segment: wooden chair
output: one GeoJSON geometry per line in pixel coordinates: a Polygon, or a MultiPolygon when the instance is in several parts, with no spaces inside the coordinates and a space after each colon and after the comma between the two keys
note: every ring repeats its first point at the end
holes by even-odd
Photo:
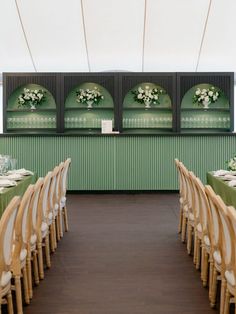
{"type": "Polygon", "coordinates": [[[182,222],[178,224],[181,225],[181,239],[183,243],[186,241],[186,233],[187,225],[189,210],[188,197],[187,184],[185,174],[186,171],[187,173],[187,170],[181,161],[178,164],[179,169],[179,173],[181,182],[181,193],[180,206],[182,207],[180,210],[180,220],[182,217],[182,222]]]}
{"type": "Polygon", "coordinates": [[[22,304],[21,281],[21,276],[23,276],[24,298],[26,304],[30,304],[29,296],[29,292],[27,270],[27,245],[28,245],[30,229],[29,222],[30,204],[34,189],[34,185],[29,185],[22,198],[16,218],[15,222],[14,233],[15,231],[13,254],[11,266],[11,271],[12,271],[15,284],[16,297],[17,313],[23,313],[22,304]]]}
{"type": "MultiPolygon", "coordinates": [[[[199,217],[198,228],[196,228],[196,236],[199,240],[198,243],[195,239],[196,245],[196,249],[199,255],[200,246],[201,246],[201,274],[201,278],[203,282],[203,286],[206,287],[208,282],[208,278],[209,262],[212,258],[211,253],[211,238],[209,229],[209,225],[211,220],[210,214],[209,203],[206,195],[204,186],[199,178],[195,178],[194,180],[196,191],[196,198],[197,206],[199,209],[199,217]]],[[[200,259],[198,259],[196,263],[200,263],[200,259]]],[[[210,281],[209,284],[210,287],[210,281]]]]}
{"type": "Polygon", "coordinates": [[[224,304],[225,294],[226,280],[224,276],[225,270],[225,266],[223,256],[223,245],[224,241],[223,238],[223,234],[221,222],[219,214],[220,211],[224,211],[226,206],[220,197],[216,195],[211,186],[207,185],[205,189],[208,198],[211,215],[210,214],[211,220],[209,224],[209,229],[211,236],[211,252],[212,260],[210,260],[210,269],[211,267],[210,273],[211,273],[209,293],[211,307],[215,307],[216,303],[217,285],[217,280],[221,280],[221,289],[220,310],[221,314],[224,304]]]}
{"type": "Polygon", "coordinates": [[[181,166],[181,170],[182,172],[184,185],[186,186],[186,207],[185,205],[183,216],[184,216],[183,223],[184,224],[188,223],[187,224],[187,251],[190,256],[192,249],[192,237],[195,224],[194,201],[194,195],[192,183],[190,179],[190,174],[186,167],[182,165],[181,166]]]}
{"type": "Polygon", "coordinates": [[[20,203],[20,197],[15,196],[11,201],[3,213],[0,222],[0,281],[0,314],[1,312],[1,304],[3,304],[5,300],[3,299],[7,298],[8,313],[12,314],[13,312],[12,296],[11,291],[11,279],[12,275],[10,269],[12,260],[13,238],[15,221],[20,203]]]}
{"type": "Polygon", "coordinates": [[[54,252],[57,246],[57,239],[59,239],[60,231],[58,215],[59,217],[59,206],[57,196],[57,191],[58,183],[62,166],[57,166],[52,170],[52,175],[51,182],[49,190],[49,212],[52,213],[52,221],[50,221],[50,226],[49,224],[50,230],[50,237],[51,251],[54,252]],[[57,229],[56,227],[57,224],[57,229]]]}
{"type": "Polygon", "coordinates": [[[44,179],[43,186],[42,186],[39,198],[37,216],[37,223],[36,227],[37,239],[38,263],[39,269],[39,278],[42,279],[44,278],[44,273],[43,252],[42,247],[45,246],[46,265],[49,269],[51,266],[50,252],[49,237],[49,228],[50,222],[53,218],[53,214],[49,210],[49,190],[51,182],[52,176],[52,172],[48,172],[48,173],[44,179]]]}
{"type": "Polygon", "coordinates": [[[62,216],[60,212],[60,203],[61,183],[62,171],[64,167],[64,162],[61,162],[58,167],[58,170],[56,176],[55,190],[53,196],[54,209],[54,213],[56,228],[56,235],[57,241],[59,241],[61,237],[61,232],[62,224],[61,222],[62,216]]]}
{"type": "Polygon", "coordinates": [[[31,261],[33,261],[34,282],[37,286],[39,283],[39,276],[37,256],[37,228],[38,210],[39,206],[38,205],[40,193],[43,185],[44,180],[43,178],[39,178],[34,186],[33,194],[31,200],[30,205],[30,209],[28,217],[28,229],[29,231],[27,235],[27,273],[29,292],[29,297],[32,298],[33,294],[32,274],[31,261]]]}
{"type": "MultiPolygon", "coordinates": [[[[222,215],[224,215],[225,225],[227,225],[225,235],[226,244],[224,248],[223,254],[225,263],[225,276],[227,284],[226,289],[224,308],[224,314],[229,314],[229,309],[230,301],[236,303],[236,251],[235,247],[236,239],[236,209],[231,206],[227,208],[227,213],[223,212],[222,215]],[[231,296],[234,298],[230,300],[231,296]]],[[[236,304],[235,306],[235,314],[236,312],[236,304]]]]}
{"type": "Polygon", "coordinates": [[[60,179],[61,177],[60,184],[60,216],[59,216],[61,224],[60,236],[62,237],[63,236],[62,219],[62,215],[63,217],[64,223],[64,227],[65,231],[68,231],[68,214],[66,204],[66,200],[67,182],[68,172],[71,162],[71,158],[67,158],[62,169],[60,179]]]}
{"type": "Polygon", "coordinates": [[[184,188],[182,181],[182,175],[180,167],[180,161],[177,159],[173,160],[175,161],[176,168],[178,172],[179,191],[179,201],[180,205],[179,220],[178,229],[178,233],[181,233],[182,231],[183,212],[183,208],[185,204],[184,203],[185,199],[184,188]]]}

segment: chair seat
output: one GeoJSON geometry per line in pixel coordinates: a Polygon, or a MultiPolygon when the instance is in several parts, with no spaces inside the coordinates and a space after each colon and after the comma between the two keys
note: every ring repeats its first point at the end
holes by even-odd
{"type": "Polygon", "coordinates": [[[206,234],[204,237],[204,243],[208,246],[210,247],[210,240],[208,236],[206,234]]]}
{"type": "Polygon", "coordinates": [[[37,239],[37,235],[36,234],[32,234],[34,235],[31,235],[30,242],[31,245],[34,245],[35,244],[37,239]]]}
{"type": "Polygon", "coordinates": [[[201,233],[202,231],[202,227],[200,223],[198,223],[197,228],[196,226],[197,231],[201,233]]]}
{"type": "Polygon", "coordinates": [[[43,222],[42,223],[41,228],[42,238],[44,238],[47,234],[48,230],[48,226],[47,223],[43,222]]]}
{"type": "Polygon", "coordinates": [[[63,196],[60,201],[60,207],[61,209],[65,207],[66,202],[66,198],[67,197],[63,196]]]}
{"type": "Polygon", "coordinates": [[[57,216],[59,207],[60,206],[56,203],[54,207],[54,211],[53,209],[54,213],[54,216],[57,216]]]}
{"type": "Polygon", "coordinates": [[[50,226],[53,221],[53,214],[51,211],[48,215],[48,223],[50,226]]]}
{"type": "Polygon", "coordinates": [[[189,220],[194,221],[194,214],[193,213],[189,213],[188,216],[189,220]]]}
{"type": "Polygon", "coordinates": [[[216,263],[220,265],[222,261],[220,252],[218,251],[214,251],[213,256],[213,257],[216,262],[216,263]]]}
{"type": "Polygon", "coordinates": [[[4,288],[10,281],[12,277],[12,273],[9,271],[5,272],[7,271],[3,271],[1,277],[0,283],[2,288],[4,288]]]}
{"type": "Polygon", "coordinates": [[[227,271],[229,270],[225,271],[225,277],[227,281],[231,286],[235,286],[236,282],[234,272],[232,271],[227,271]]]}
{"type": "MultiPolygon", "coordinates": [[[[24,261],[27,255],[27,250],[26,249],[22,249],[20,253],[20,260],[21,262],[24,261]]],[[[12,253],[13,251],[14,253],[15,247],[15,245],[13,245],[12,253]]]]}

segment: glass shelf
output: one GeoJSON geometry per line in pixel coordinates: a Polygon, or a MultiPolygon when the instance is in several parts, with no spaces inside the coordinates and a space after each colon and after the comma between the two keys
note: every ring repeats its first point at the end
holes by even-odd
{"type": "Polygon", "coordinates": [[[172,108],[170,107],[153,107],[153,106],[149,108],[142,107],[138,106],[132,106],[128,107],[123,107],[123,110],[131,110],[135,109],[142,110],[172,110],[172,108]]]}
{"type": "Polygon", "coordinates": [[[56,111],[56,108],[42,108],[32,109],[28,108],[30,109],[8,109],[5,111],[10,112],[33,112],[37,113],[39,111],[56,111]]]}

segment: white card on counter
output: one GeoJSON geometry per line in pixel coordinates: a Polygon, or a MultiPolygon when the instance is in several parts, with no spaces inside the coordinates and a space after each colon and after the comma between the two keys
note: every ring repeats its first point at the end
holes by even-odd
{"type": "Polygon", "coordinates": [[[101,121],[102,133],[112,133],[112,120],[103,120],[101,121]]]}

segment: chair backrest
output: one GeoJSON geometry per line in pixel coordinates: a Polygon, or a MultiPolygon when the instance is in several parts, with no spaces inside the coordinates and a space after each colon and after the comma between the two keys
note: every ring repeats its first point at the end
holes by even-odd
{"type": "Polygon", "coordinates": [[[67,176],[69,167],[71,163],[71,158],[67,158],[65,162],[64,161],[64,166],[61,173],[61,196],[65,196],[66,195],[67,185],[67,176]]]}
{"type": "Polygon", "coordinates": [[[196,178],[195,180],[195,184],[197,191],[199,199],[199,219],[203,230],[203,234],[208,236],[210,239],[211,241],[211,238],[209,230],[209,225],[212,219],[211,216],[208,199],[205,192],[205,187],[199,178],[196,178]]]}
{"type": "Polygon", "coordinates": [[[231,230],[232,226],[229,220],[229,218],[227,212],[227,207],[219,195],[218,194],[216,200],[218,204],[218,210],[220,221],[220,231],[222,234],[222,249],[221,247],[222,257],[224,265],[228,265],[231,263],[232,253],[232,248],[235,244],[235,242],[233,246],[232,240],[233,230],[231,230]]]}
{"type": "Polygon", "coordinates": [[[60,200],[61,186],[62,174],[64,167],[64,162],[61,162],[58,167],[59,169],[56,180],[56,183],[54,196],[55,200],[54,198],[54,203],[59,205],[60,204],[60,200]]]}
{"type": "Polygon", "coordinates": [[[234,274],[236,275],[236,255],[235,257],[236,251],[235,247],[236,239],[236,210],[234,207],[230,206],[227,209],[228,222],[228,226],[230,234],[231,242],[231,259],[229,263],[228,264],[228,260],[225,260],[226,268],[229,270],[234,270],[234,274]]]}
{"type": "Polygon", "coordinates": [[[209,223],[209,228],[211,240],[211,242],[215,250],[220,250],[221,246],[222,239],[222,235],[220,231],[219,211],[218,207],[217,196],[211,186],[207,185],[206,185],[205,189],[206,193],[209,203],[209,207],[211,214],[211,223],[209,223]]]}
{"type": "MultiPolygon", "coordinates": [[[[200,221],[200,217],[199,217],[201,209],[200,206],[200,200],[196,185],[196,178],[195,174],[191,171],[189,173],[189,179],[190,189],[192,196],[191,200],[192,206],[193,211],[195,219],[195,224],[198,224],[200,221]]],[[[191,198],[191,195],[190,196],[191,198]]]]}
{"type": "Polygon", "coordinates": [[[40,194],[43,184],[44,180],[43,178],[39,178],[34,186],[34,192],[32,196],[31,203],[30,205],[32,209],[31,213],[31,217],[28,218],[31,219],[32,223],[32,228],[31,233],[33,234],[36,232],[38,216],[39,216],[38,212],[39,204],[39,198],[40,194]]]}
{"type": "Polygon", "coordinates": [[[182,180],[181,175],[180,162],[176,157],[174,160],[176,167],[176,168],[178,172],[179,189],[179,191],[181,197],[183,192],[182,189],[182,180]]]}
{"type": "Polygon", "coordinates": [[[50,210],[53,211],[55,204],[55,198],[56,190],[57,180],[60,168],[58,167],[60,166],[56,166],[53,170],[52,173],[51,182],[49,190],[49,200],[50,210]]]}
{"type": "Polygon", "coordinates": [[[187,188],[187,183],[185,175],[185,173],[187,170],[185,166],[184,166],[182,162],[179,162],[179,171],[181,183],[181,195],[183,198],[184,202],[187,202],[187,197],[188,193],[187,188]]]}
{"type": "Polygon", "coordinates": [[[189,210],[192,211],[193,203],[193,194],[192,185],[190,180],[189,173],[188,169],[182,164],[181,167],[183,177],[183,181],[186,188],[186,199],[188,206],[189,210]]]}
{"type": "Polygon", "coordinates": [[[50,205],[49,202],[49,189],[51,182],[52,176],[52,172],[48,172],[44,179],[43,185],[40,193],[38,206],[39,206],[38,210],[37,229],[38,230],[40,230],[42,222],[42,221],[47,222],[47,220],[49,212],[50,205]]]}
{"type": "Polygon", "coordinates": [[[0,272],[8,270],[11,264],[12,258],[13,237],[14,231],[14,227],[17,214],[21,199],[19,196],[15,196],[10,202],[3,213],[1,218],[0,221],[0,272]]]}

